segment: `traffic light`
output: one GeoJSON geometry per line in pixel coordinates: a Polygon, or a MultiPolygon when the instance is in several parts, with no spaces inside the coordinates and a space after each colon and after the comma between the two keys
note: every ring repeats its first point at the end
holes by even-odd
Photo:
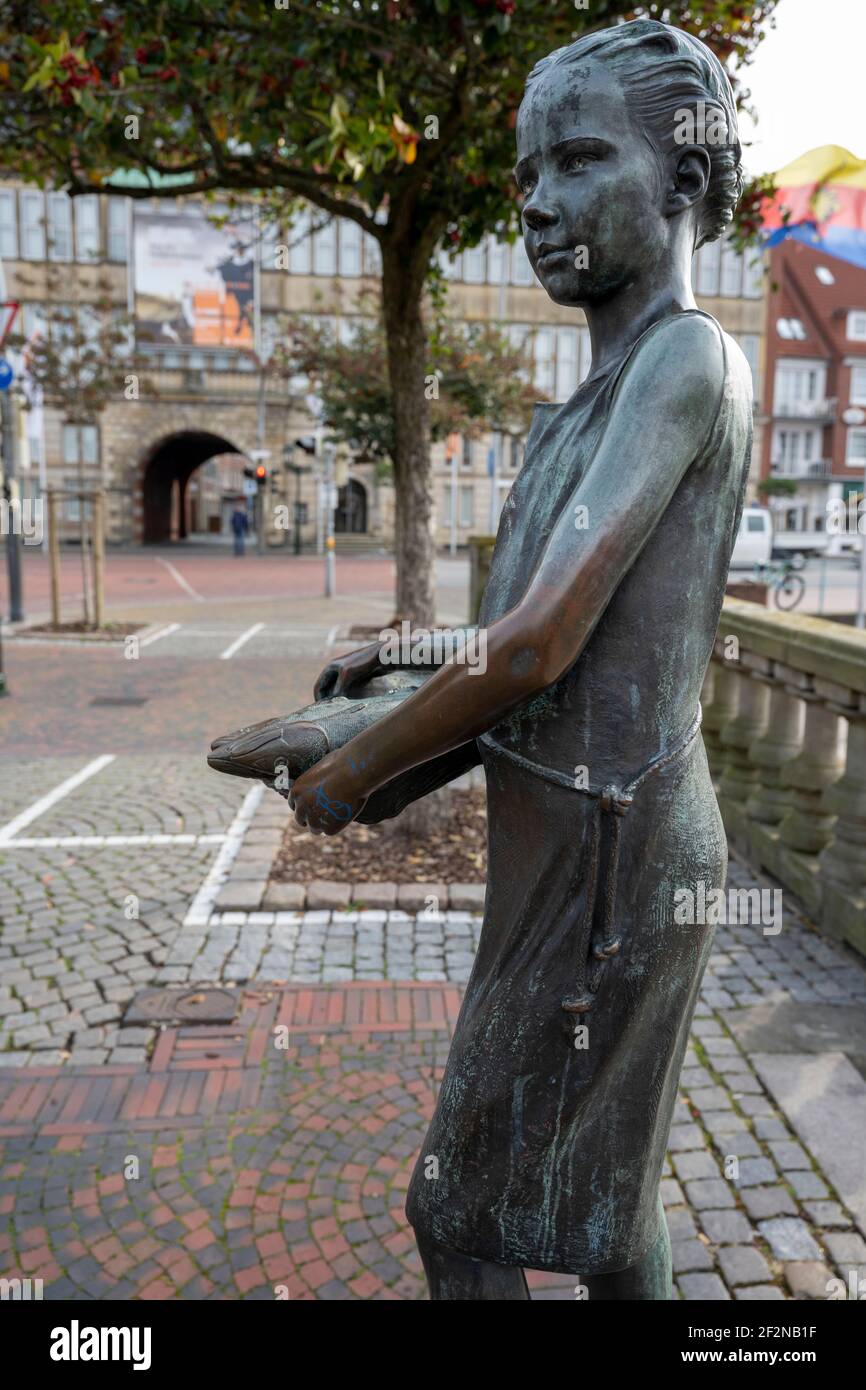
{"type": "Polygon", "coordinates": [[[263,483],[267,477],[267,468],[262,464],[257,464],[255,471],[255,477],[259,483],[263,483]]]}

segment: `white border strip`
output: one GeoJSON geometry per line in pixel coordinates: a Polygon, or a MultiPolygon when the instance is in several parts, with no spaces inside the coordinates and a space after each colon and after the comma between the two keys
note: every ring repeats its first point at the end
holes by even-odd
{"type": "Polygon", "coordinates": [[[95,759],[84,768],[64,781],[34,803],[26,810],[0,828],[0,845],[7,845],[20,829],[24,828],[85,781],[99,772],[114,760],[116,756],[106,754],[95,759]]]}
{"type": "Polygon", "coordinates": [[[158,563],[162,565],[167,569],[178,585],[194,599],[198,602],[205,602],[204,597],[194,589],[172,563],[160,557],[155,557],[158,563]]]}
{"type": "Polygon", "coordinates": [[[228,876],[230,867],[236,856],[265,791],[264,783],[256,783],[247,794],[225,837],[224,842],[212,866],[200,887],[183,922],[183,926],[203,926],[208,923],[215,901],[228,876]]]}
{"type": "Polygon", "coordinates": [[[170,834],[108,835],[53,837],[22,837],[3,844],[3,848],[13,849],[18,848],[25,849],[93,847],[222,844],[227,839],[224,833],[197,834],[170,834]]]}
{"type": "Polygon", "coordinates": [[[244,632],[220,654],[220,660],[226,660],[231,659],[242,646],[265,627],[264,622],[258,622],[244,632]]]}
{"type": "Polygon", "coordinates": [[[139,641],[139,647],[143,648],[175,632],[181,628],[181,623],[172,623],[165,627],[157,630],[153,632],[139,641]]]}

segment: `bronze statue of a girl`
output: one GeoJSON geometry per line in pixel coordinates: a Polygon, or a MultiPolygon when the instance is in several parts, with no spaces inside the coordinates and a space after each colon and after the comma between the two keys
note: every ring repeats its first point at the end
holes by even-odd
{"type": "Polygon", "coordinates": [[[212,765],[272,781],[281,757],[292,770],[291,801],[300,824],[331,835],[355,818],[380,819],[481,759],[487,778],[489,862],[485,918],[436,1109],[406,1201],[434,1299],[527,1299],[524,1268],[572,1273],[593,1299],[668,1299],[671,1257],[658,1184],[688,1032],[713,929],[674,920],[676,889],[724,886],[727,846],[699,732],[699,696],[715,635],[750,462],[751,374],[739,347],[693,301],[690,272],[694,248],[723,234],[741,191],[740,149],[731,87],[720,63],[699,40],[656,21],[635,21],[590,34],[540,62],[530,75],[516,128],[524,242],[536,275],[554,302],[584,309],[592,340],[592,371],[566,403],[537,406],[522,468],[504,507],[480,620],[487,651],[485,673],[451,661],[411,688],[375,693],[383,669],[375,646],[331,664],[319,678],[313,709],[216,741],[212,765]]]}

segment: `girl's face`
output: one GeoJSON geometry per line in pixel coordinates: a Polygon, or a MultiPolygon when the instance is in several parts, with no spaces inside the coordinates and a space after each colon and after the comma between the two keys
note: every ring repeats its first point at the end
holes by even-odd
{"type": "Polygon", "coordinates": [[[517,126],[518,159],[514,175],[524,199],[522,210],[524,240],[531,265],[552,300],[563,305],[588,305],[605,301],[653,267],[665,245],[670,224],[661,211],[664,194],[660,162],[647,138],[633,123],[622,88],[605,64],[588,61],[556,65],[535,82],[521,105],[517,126]]]}

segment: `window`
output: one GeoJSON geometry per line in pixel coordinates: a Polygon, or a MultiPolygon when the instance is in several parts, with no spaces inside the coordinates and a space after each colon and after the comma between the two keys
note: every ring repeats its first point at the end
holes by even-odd
{"type": "Polygon", "coordinates": [[[473,526],[474,520],[474,490],[472,486],[460,486],[460,498],[459,525],[464,528],[469,528],[473,526]]]}
{"type": "Polygon", "coordinates": [[[847,317],[847,322],[846,333],[849,340],[856,341],[866,341],[866,311],[862,310],[849,310],[847,317]]]}
{"type": "Polygon", "coordinates": [[[339,232],[339,272],[341,276],[350,277],[359,277],[362,272],[362,230],[360,226],[344,218],[341,222],[339,232]]]}
{"type": "Polygon", "coordinates": [[[37,333],[44,333],[47,327],[43,308],[40,304],[31,303],[22,306],[21,315],[22,333],[28,339],[37,333]]]}
{"type": "MultiPolygon", "coordinates": [[[[77,495],[66,496],[65,503],[65,516],[68,521],[78,523],[81,518],[81,502],[77,495]]],[[[73,492],[79,485],[79,481],[75,476],[69,477],[64,478],[64,489],[68,492],[73,492]]]]}
{"type": "Polygon", "coordinates": [[[478,246],[465,250],[463,257],[463,278],[466,283],[484,283],[486,276],[486,250],[483,243],[478,246]]]}
{"type": "Polygon", "coordinates": [[[742,289],[743,273],[743,261],[740,255],[729,241],[724,241],[721,252],[720,293],[724,297],[739,297],[742,289]]]}
{"type": "Polygon", "coordinates": [[[743,334],[738,336],[737,340],[748,362],[751,371],[754,399],[759,400],[759,372],[758,368],[759,356],[759,336],[755,334],[743,334]]]}
{"type": "Polygon", "coordinates": [[[443,524],[450,527],[453,523],[453,492],[451,484],[444,484],[442,498],[443,496],[442,512],[443,524]]]}
{"type": "Polygon", "coordinates": [[[62,455],[64,464],[91,465],[98,463],[99,456],[98,431],[96,425],[65,423],[62,430],[62,455]]]}
{"type": "Polygon", "coordinates": [[[107,216],[108,260],[126,264],[128,256],[129,199],[112,197],[108,199],[107,216]]]}
{"type": "Polygon", "coordinates": [[[88,195],[74,199],[75,221],[76,251],[78,261],[92,261],[98,257],[100,249],[99,220],[99,201],[97,195],[88,195]]]}
{"type": "Polygon", "coordinates": [[[363,237],[364,259],[364,275],[375,276],[380,275],[382,266],[381,251],[378,241],[368,233],[364,233],[363,237]]]}
{"type": "Polygon", "coordinates": [[[803,471],[803,467],[818,461],[818,432],[814,430],[806,430],[785,428],[774,431],[773,461],[778,464],[780,473],[795,475],[803,471]]]}
{"type": "Polygon", "coordinates": [[[313,234],[313,273],[317,275],[333,276],[336,272],[337,232],[336,222],[332,219],[313,234]]]}
{"type": "Polygon", "coordinates": [[[592,350],[590,333],[588,327],[583,327],[578,330],[579,334],[580,350],[579,383],[583,381],[588,377],[591,368],[592,350]]]}
{"type": "Polygon", "coordinates": [[[18,245],[16,207],[16,198],[13,190],[0,190],[0,257],[10,259],[17,259],[18,253],[18,245]]]}
{"type": "Polygon", "coordinates": [[[866,364],[851,367],[850,402],[854,405],[866,405],[866,364]]]}
{"type": "Polygon", "coordinates": [[[488,244],[488,281],[493,284],[504,284],[508,283],[509,265],[509,244],[491,238],[488,244]]]}
{"type": "Polygon", "coordinates": [[[535,335],[534,354],[535,367],[534,372],[534,383],[537,389],[546,397],[553,398],[555,391],[555,375],[554,364],[555,342],[554,330],[549,328],[540,328],[535,335]]]}
{"type": "Polygon", "coordinates": [[[70,198],[64,193],[49,193],[47,200],[48,222],[48,256],[53,261],[66,262],[72,260],[72,219],[70,198]]]}
{"type": "Polygon", "coordinates": [[[697,253],[697,277],[696,290],[699,295],[716,296],[719,291],[719,279],[721,255],[721,244],[718,240],[704,244],[697,253]]]}
{"type": "Polygon", "coordinates": [[[746,525],[747,532],[758,532],[763,533],[765,528],[764,519],[761,515],[751,514],[747,514],[746,525]]]}
{"type": "Polygon", "coordinates": [[[578,354],[579,344],[577,328],[562,328],[557,330],[556,357],[556,384],[555,399],[560,402],[568,400],[578,386],[578,354]]]}
{"type": "Polygon", "coordinates": [[[847,433],[846,464],[851,467],[863,467],[866,463],[866,428],[850,428],[847,433]]]}
{"type": "Polygon", "coordinates": [[[521,237],[517,239],[512,250],[512,261],[511,276],[513,284],[521,286],[531,286],[535,278],[521,237]]]}
{"type": "Polygon", "coordinates": [[[778,318],[776,326],[778,335],[785,340],[805,340],[806,336],[805,330],[801,320],[797,318],[778,318]]]}
{"type": "Polygon", "coordinates": [[[20,190],[21,255],[24,259],[40,261],[45,259],[44,195],[40,191],[20,190]]]}
{"type": "Polygon", "coordinates": [[[835,277],[832,272],[828,267],[822,265],[815,267],[815,274],[820,283],[826,286],[832,286],[835,282],[835,277]]]}
{"type": "Polygon", "coordinates": [[[824,403],[826,371],[824,364],[777,362],[775,382],[775,400],[774,413],[793,416],[798,414],[812,416],[820,412],[824,403]]]}
{"type": "Polygon", "coordinates": [[[509,443],[509,466],[512,471],[517,472],[522,464],[522,452],[521,441],[515,436],[511,436],[509,443]]]}
{"type": "Polygon", "coordinates": [[[748,247],[744,253],[743,295],[748,298],[761,298],[763,293],[764,277],[764,271],[762,253],[753,247],[748,247]]]}
{"type": "Polygon", "coordinates": [[[291,274],[309,274],[311,269],[310,215],[306,210],[302,210],[293,220],[287,231],[287,242],[289,249],[289,268],[291,274]]]}
{"type": "Polygon", "coordinates": [[[469,436],[463,436],[461,467],[468,469],[472,467],[472,448],[473,442],[469,436]]]}

